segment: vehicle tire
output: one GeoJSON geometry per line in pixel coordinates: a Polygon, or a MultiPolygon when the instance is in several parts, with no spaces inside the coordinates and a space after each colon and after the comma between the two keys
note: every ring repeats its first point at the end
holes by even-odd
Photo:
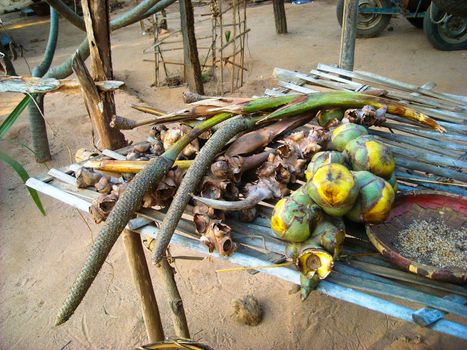
{"type": "Polygon", "coordinates": [[[445,51],[460,50],[467,49],[467,17],[457,16],[446,14],[446,12],[440,9],[432,2],[425,15],[424,20],[424,31],[427,38],[432,45],[437,49],[445,51]]]}
{"type": "Polygon", "coordinates": [[[432,1],[437,7],[443,11],[453,15],[460,16],[467,16],[467,1],[465,0],[432,0],[432,1]]]}
{"type": "MultiPolygon", "coordinates": [[[[383,14],[362,14],[358,13],[357,30],[357,37],[369,38],[378,36],[388,25],[391,19],[391,15],[383,14]]],[[[359,0],[359,8],[367,7],[386,8],[392,8],[391,0],[359,0]]],[[[337,0],[336,7],[336,13],[339,24],[342,26],[343,9],[344,4],[344,0],[337,0]]]]}
{"type": "Polygon", "coordinates": [[[424,19],[423,17],[410,17],[412,18],[406,17],[407,20],[415,27],[419,29],[423,29],[423,25],[424,19]]]}

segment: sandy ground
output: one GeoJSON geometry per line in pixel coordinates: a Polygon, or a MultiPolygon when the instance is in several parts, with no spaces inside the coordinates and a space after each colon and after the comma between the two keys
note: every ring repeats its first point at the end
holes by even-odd
{"type": "MultiPolygon", "coordinates": [[[[0,348],[5,349],[35,348],[40,349],[126,349],[146,342],[144,327],[138,301],[120,240],[116,245],[76,314],[63,326],[53,327],[53,318],[73,280],[79,271],[98,228],[89,217],[46,196],[42,196],[48,216],[42,217],[29,198],[21,182],[9,168],[0,163],[0,270],[0,348]]],[[[177,281],[184,300],[192,336],[218,349],[465,349],[467,343],[316,293],[302,304],[292,285],[263,274],[251,275],[245,272],[215,273],[215,269],[232,266],[228,261],[206,259],[199,262],[177,261],[177,281]],[[232,299],[250,293],[254,294],[265,308],[264,321],[257,327],[240,326],[231,319],[229,305],[232,299]]],[[[250,26],[247,83],[240,92],[245,95],[260,94],[265,88],[275,86],[270,74],[275,66],[304,71],[309,70],[319,62],[331,64],[337,63],[340,31],[335,16],[335,7],[332,1],[318,1],[302,6],[286,5],[290,34],[281,36],[275,35],[272,7],[269,3],[247,9],[250,26]]],[[[391,31],[386,31],[378,38],[357,41],[356,67],[417,84],[433,81],[437,82],[440,90],[458,93],[466,93],[467,52],[441,52],[433,49],[420,31],[410,26],[404,17],[392,20],[391,31]]],[[[47,168],[63,166],[72,162],[72,155],[78,147],[92,147],[90,125],[81,96],[57,93],[46,96],[46,111],[53,161],[42,165],[36,164],[26,146],[31,144],[26,113],[1,144],[1,148],[20,160],[33,176],[46,172],[47,168]]],[[[116,94],[117,113],[136,119],[145,117],[129,108],[129,104],[142,100],[166,110],[173,110],[182,104],[180,96],[184,88],[150,88],[153,79],[151,62],[142,62],[142,49],[149,46],[150,39],[140,34],[138,24],[116,32],[112,37],[115,78],[125,80],[127,87],[116,94]]],[[[23,44],[30,67],[39,62],[48,29],[47,22],[9,30],[19,44],[23,44]]],[[[72,52],[83,37],[77,30],[61,20],[61,32],[55,63],[61,62],[72,52]]],[[[162,289],[155,282],[155,287],[167,336],[173,336],[162,289]]],[[[3,119],[22,96],[2,94],[0,98],[0,115],[3,119]]],[[[25,62],[20,58],[15,64],[20,74],[29,74],[25,62]]],[[[127,133],[128,139],[142,139],[147,131],[127,133]]],[[[175,247],[172,254],[191,254],[175,247]]]]}

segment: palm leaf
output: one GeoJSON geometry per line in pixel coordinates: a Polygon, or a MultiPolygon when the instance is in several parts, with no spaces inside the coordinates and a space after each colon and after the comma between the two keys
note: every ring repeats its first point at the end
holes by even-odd
{"type": "MultiPolygon", "coordinates": [[[[22,179],[24,183],[29,179],[29,175],[22,165],[14,159],[8,155],[0,151],[0,160],[11,166],[21,178],[22,179]]],[[[43,215],[46,215],[45,210],[42,204],[37,192],[33,189],[28,187],[27,188],[32,198],[36,205],[43,215]]]]}
{"type": "MultiPolygon", "coordinates": [[[[28,95],[19,103],[0,126],[0,140],[3,138],[24,110],[28,105],[30,101],[31,97],[28,95]]],[[[20,177],[25,183],[29,177],[29,175],[22,165],[14,159],[8,155],[0,151],[0,160],[4,162],[13,168],[20,177]]],[[[38,194],[34,189],[27,188],[32,198],[36,205],[43,215],[45,215],[45,211],[38,194]]]]}
{"type": "Polygon", "coordinates": [[[15,108],[0,126],[0,141],[4,137],[9,130],[21,114],[28,105],[31,99],[32,98],[28,95],[23,98],[23,99],[15,108]]]}

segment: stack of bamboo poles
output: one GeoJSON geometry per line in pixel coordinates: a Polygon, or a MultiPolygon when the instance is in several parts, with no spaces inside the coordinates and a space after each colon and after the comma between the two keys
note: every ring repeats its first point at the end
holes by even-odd
{"type": "MultiPolygon", "coordinates": [[[[218,0],[211,0],[208,6],[198,7],[195,16],[195,31],[200,62],[204,77],[209,77],[217,81],[216,88],[217,94],[222,95],[227,92],[233,92],[244,84],[244,75],[246,71],[244,54],[247,34],[251,30],[247,28],[246,5],[246,0],[234,0],[229,6],[218,0]]],[[[154,61],[155,86],[166,84],[170,85],[177,75],[178,70],[170,69],[169,66],[184,66],[177,53],[183,50],[183,43],[181,29],[176,29],[169,32],[164,28],[166,23],[178,27],[180,22],[178,12],[155,14],[150,22],[151,28],[145,28],[145,33],[153,33],[153,43],[143,53],[154,53],[154,59],[145,59],[145,61],[154,61]]]]}
{"type": "Polygon", "coordinates": [[[387,114],[388,121],[380,128],[371,128],[370,132],[391,148],[396,157],[396,173],[400,191],[409,191],[417,189],[430,189],[446,191],[467,196],[467,97],[433,91],[432,83],[419,87],[371,73],[358,71],[353,72],[322,64],[319,64],[309,75],[278,68],[274,69],[274,75],[278,80],[280,88],[266,91],[267,95],[275,96],[283,94],[307,94],[319,91],[327,91],[338,90],[379,93],[388,98],[404,104],[437,120],[447,131],[443,135],[420,125],[393,115],[387,114]]]}

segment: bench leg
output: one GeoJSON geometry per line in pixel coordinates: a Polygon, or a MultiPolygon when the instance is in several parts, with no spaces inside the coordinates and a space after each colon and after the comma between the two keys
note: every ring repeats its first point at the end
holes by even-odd
{"type": "Polygon", "coordinates": [[[165,292],[167,295],[176,336],[183,338],[190,339],[190,335],[182,300],[178,290],[174,276],[174,269],[169,264],[166,258],[164,257],[159,264],[156,265],[156,269],[160,282],[163,287],[165,292]]]}
{"type": "Polygon", "coordinates": [[[154,292],[152,283],[147,264],[141,240],[140,235],[127,229],[123,230],[123,241],[125,250],[136,290],[141,300],[141,305],[144,321],[149,342],[154,342],[164,340],[164,334],[162,326],[158,307],[154,292]]]}

